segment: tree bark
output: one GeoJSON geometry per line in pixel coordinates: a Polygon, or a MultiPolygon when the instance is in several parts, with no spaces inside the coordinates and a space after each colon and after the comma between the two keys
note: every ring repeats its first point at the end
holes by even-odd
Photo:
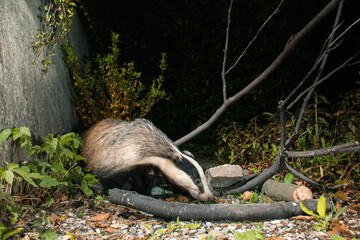
{"type": "MultiPolygon", "coordinates": [[[[243,220],[256,221],[270,219],[282,219],[305,214],[300,207],[299,202],[270,203],[262,204],[192,204],[173,202],[167,202],[138,194],[136,193],[118,189],[112,189],[110,193],[110,201],[117,204],[143,211],[158,217],[171,220],[175,220],[178,218],[185,221],[192,220],[215,221],[245,221],[243,220]]],[[[310,210],[316,213],[318,200],[301,201],[310,210]]],[[[332,204],[327,198],[327,210],[330,210],[332,204]]]]}

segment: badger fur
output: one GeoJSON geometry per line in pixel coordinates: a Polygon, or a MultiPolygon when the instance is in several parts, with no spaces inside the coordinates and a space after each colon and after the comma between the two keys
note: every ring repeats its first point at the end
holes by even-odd
{"type": "Polygon", "coordinates": [[[131,178],[139,188],[151,182],[144,177],[160,171],[168,180],[177,186],[189,192],[191,196],[202,201],[213,200],[214,196],[210,190],[203,171],[199,164],[195,161],[192,155],[186,152],[182,153],[167,136],[158,129],[149,121],[145,119],[140,119],[130,122],[112,119],[105,119],[96,124],[87,131],[84,136],[82,142],[82,154],[86,159],[87,165],[99,178],[105,188],[123,188],[126,181],[131,178]]]}

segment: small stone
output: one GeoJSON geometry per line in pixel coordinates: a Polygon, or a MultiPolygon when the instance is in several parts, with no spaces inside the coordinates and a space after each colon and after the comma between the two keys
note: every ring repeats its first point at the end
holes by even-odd
{"type": "Polygon", "coordinates": [[[208,182],[213,188],[223,188],[228,187],[240,181],[243,177],[243,169],[238,165],[233,165],[225,164],[227,165],[223,165],[212,168],[206,170],[205,174],[208,182]]]}

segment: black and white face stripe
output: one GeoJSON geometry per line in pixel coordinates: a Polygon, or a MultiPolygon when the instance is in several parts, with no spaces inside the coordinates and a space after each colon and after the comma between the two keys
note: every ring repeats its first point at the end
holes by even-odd
{"type": "Polygon", "coordinates": [[[195,185],[199,188],[199,192],[202,193],[204,193],[204,187],[202,183],[201,177],[198,170],[189,159],[185,157],[181,157],[183,158],[176,164],[178,168],[179,168],[189,175],[193,181],[195,185]]]}
{"type": "Polygon", "coordinates": [[[200,165],[192,157],[187,154],[180,152],[182,158],[180,162],[178,167],[185,172],[190,176],[194,183],[199,189],[199,195],[202,195],[209,198],[209,199],[213,199],[213,195],[208,186],[204,172],[200,165]]]}

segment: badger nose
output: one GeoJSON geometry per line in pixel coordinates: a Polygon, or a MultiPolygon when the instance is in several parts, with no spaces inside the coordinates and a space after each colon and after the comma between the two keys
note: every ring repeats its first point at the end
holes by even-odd
{"type": "Polygon", "coordinates": [[[204,194],[199,196],[199,199],[202,201],[214,201],[215,199],[214,195],[211,193],[207,193],[209,194],[204,194]]]}

